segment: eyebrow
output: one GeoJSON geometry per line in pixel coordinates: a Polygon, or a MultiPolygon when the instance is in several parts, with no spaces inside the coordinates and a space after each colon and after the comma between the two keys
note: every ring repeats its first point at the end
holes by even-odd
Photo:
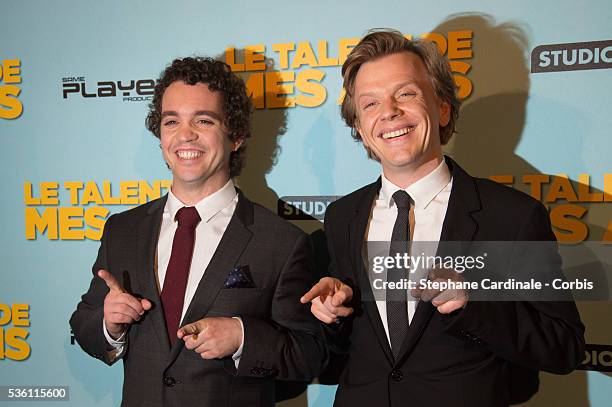
{"type": "MultiPolygon", "coordinates": [[[[199,116],[204,115],[209,116],[221,122],[223,120],[222,118],[217,112],[208,110],[199,110],[194,113],[194,116],[199,116]]],[[[178,112],[174,111],[163,111],[161,114],[161,118],[164,118],[170,116],[179,116],[178,112]]]]}

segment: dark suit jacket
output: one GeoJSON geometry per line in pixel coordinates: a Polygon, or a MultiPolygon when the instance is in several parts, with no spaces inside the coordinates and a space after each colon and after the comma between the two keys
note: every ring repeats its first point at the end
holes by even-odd
{"type": "Polygon", "coordinates": [[[171,347],[168,338],[155,275],[155,256],[165,197],[109,218],[105,227],[97,259],[93,267],[94,278],[70,320],[76,340],[87,353],[109,364],[106,341],[102,330],[103,302],[108,290],[103,280],[95,276],[98,269],[105,268],[134,293],[150,300],[154,305],[144,318],[131,326],[128,333],[127,352],[123,357],[124,369],[123,406],[274,406],[275,379],[309,380],[318,374],[326,354],[318,323],[310,313],[308,306],[300,304],[299,297],[312,286],[311,249],[307,235],[262,207],[251,202],[240,193],[235,212],[203,277],[181,325],[206,317],[241,316],[244,327],[244,344],[242,356],[237,371],[231,357],[214,360],[204,360],[196,352],[186,349],[180,339],[171,347]],[[248,266],[256,288],[223,288],[230,271],[235,266],[248,266]]]}
{"type": "MultiPolygon", "coordinates": [[[[567,373],[575,368],[584,355],[584,329],[574,302],[469,302],[466,308],[448,315],[441,314],[428,302],[419,302],[398,360],[394,360],[372,293],[361,255],[367,225],[373,202],[380,188],[379,180],[329,205],[326,215],[325,227],[331,259],[330,274],[353,286],[355,314],[336,326],[327,326],[325,330],[335,360],[345,364],[341,373],[334,406],[374,405],[379,406],[454,406],[479,407],[508,406],[510,398],[508,388],[510,371],[520,369],[533,375],[537,369],[558,373],[567,373]]],[[[491,181],[471,177],[450,159],[445,158],[453,177],[453,185],[441,237],[441,241],[537,241],[554,240],[547,211],[539,202],[524,194],[491,181]]]]}

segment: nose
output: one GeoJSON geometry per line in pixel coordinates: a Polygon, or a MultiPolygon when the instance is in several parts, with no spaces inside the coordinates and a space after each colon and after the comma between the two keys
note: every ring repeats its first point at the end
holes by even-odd
{"type": "Polygon", "coordinates": [[[392,120],[401,115],[401,110],[398,106],[395,98],[388,98],[382,101],[381,111],[381,115],[382,119],[387,120],[392,120]]]}
{"type": "Polygon", "coordinates": [[[191,125],[187,123],[184,123],[179,130],[178,134],[180,142],[188,142],[196,140],[198,137],[197,132],[195,132],[191,125]]]}

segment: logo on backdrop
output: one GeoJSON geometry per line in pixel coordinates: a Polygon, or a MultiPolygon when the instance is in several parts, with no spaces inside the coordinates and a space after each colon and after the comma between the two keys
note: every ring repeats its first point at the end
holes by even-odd
{"type": "MultiPolygon", "coordinates": [[[[225,62],[231,67],[232,71],[246,75],[245,82],[248,92],[252,96],[255,109],[293,108],[299,106],[310,108],[321,106],[328,98],[328,91],[324,80],[330,68],[342,66],[350,52],[358,43],[361,38],[341,38],[336,41],[324,40],[263,43],[247,45],[239,49],[228,47],[225,52],[225,62]]],[[[440,52],[448,58],[458,90],[458,99],[465,99],[470,96],[473,86],[467,75],[471,68],[473,30],[461,30],[444,33],[421,33],[419,37],[428,39],[437,45],[440,52]]],[[[345,94],[341,89],[335,103],[341,104],[345,94]]],[[[407,33],[406,38],[414,37],[407,33]]]]}
{"type": "Polygon", "coordinates": [[[30,304],[8,304],[0,303],[0,360],[7,360],[21,361],[26,359],[30,356],[31,350],[30,346],[26,340],[29,336],[30,316],[30,304]]]}
{"type": "Polygon", "coordinates": [[[534,48],[531,54],[531,73],[583,70],[612,68],[612,40],[606,40],[604,41],[598,41],[574,43],[540,45],[534,48]]]}
{"type": "Polygon", "coordinates": [[[151,101],[154,93],[154,88],[156,83],[154,79],[125,80],[111,81],[89,81],[83,76],[68,76],[61,79],[62,85],[62,95],[63,99],[83,98],[86,99],[109,98],[120,98],[124,102],[136,102],[151,101]]]}
{"type": "Polygon", "coordinates": [[[18,85],[22,82],[21,73],[21,61],[18,59],[8,59],[4,60],[0,60],[0,118],[5,119],[16,119],[20,117],[23,111],[23,103],[18,99],[21,89],[18,85]]]}
{"type": "Polygon", "coordinates": [[[279,199],[277,205],[277,212],[280,217],[289,220],[323,220],[327,207],[333,202],[342,196],[284,196],[279,199]]]}
{"type": "Polygon", "coordinates": [[[585,358],[582,363],[578,367],[579,370],[589,370],[605,372],[612,372],[612,345],[585,344],[585,358]]]}

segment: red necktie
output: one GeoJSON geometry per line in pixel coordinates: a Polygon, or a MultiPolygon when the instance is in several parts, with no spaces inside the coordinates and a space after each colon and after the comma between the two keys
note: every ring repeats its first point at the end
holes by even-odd
{"type": "Polygon", "coordinates": [[[171,254],[164,280],[161,296],[162,305],[165,315],[168,334],[171,344],[174,344],[177,338],[176,334],[179,326],[183,307],[185,294],[195,241],[195,229],[200,220],[200,217],[195,207],[183,207],[176,213],[176,219],[178,222],[178,226],[174,236],[171,254]]]}

